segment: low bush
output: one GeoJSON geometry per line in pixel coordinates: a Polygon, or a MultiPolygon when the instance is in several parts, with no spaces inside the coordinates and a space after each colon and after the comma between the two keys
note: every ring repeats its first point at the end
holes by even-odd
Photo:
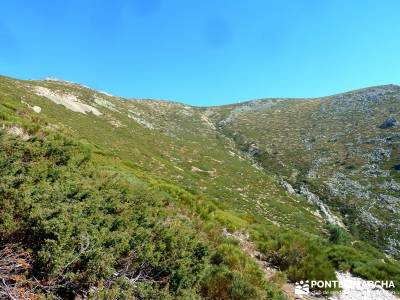
{"type": "Polygon", "coordinates": [[[264,275],[253,261],[241,251],[237,245],[223,243],[218,246],[200,238],[190,220],[172,209],[177,205],[191,206],[193,211],[216,225],[212,218],[216,206],[208,201],[171,185],[147,186],[140,181],[132,183],[116,173],[100,169],[92,161],[90,149],[61,135],[51,134],[44,138],[33,137],[26,142],[0,131],[0,193],[2,197],[0,203],[0,239],[3,244],[13,243],[32,253],[33,268],[27,278],[37,278],[49,297],[53,294],[63,297],[69,297],[90,290],[89,296],[95,298],[111,298],[128,299],[135,297],[146,299],[198,299],[202,297],[213,299],[245,299],[254,298],[265,299],[280,297],[280,293],[264,280],[264,275]]]}

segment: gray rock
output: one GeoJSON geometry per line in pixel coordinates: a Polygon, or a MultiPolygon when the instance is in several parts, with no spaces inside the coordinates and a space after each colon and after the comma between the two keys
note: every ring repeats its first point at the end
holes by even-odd
{"type": "Polygon", "coordinates": [[[397,121],[394,117],[390,117],[379,126],[380,129],[385,129],[393,127],[397,125],[397,121]]]}
{"type": "Polygon", "coordinates": [[[369,160],[370,162],[375,163],[383,161],[390,158],[391,156],[391,150],[389,149],[385,149],[380,147],[373,150],[373,151],[365,155],[365,158],[369,160]]]}
{"type": "Polygon", "coordinates": [[[392,179],[391,181],[386,181],[382,183],[380,187],[383,189],[385,189],[391,191],[400,191],[400,183],[399,183],[392,179]]]}
{"type": "Polygon", "coordinates": [[[296,194],[296,192],[290,183],[287,182],[283,180],[281,182],[281,186],[285,188],[286,191],[290,194],[296,194]]]}
{"type": "Polygon", "coordinates": [[[319,210],[325,218],[328,223],[339,226],[343,228],[345,228],[345,226],[341,220],[331,212],[329,208],[324,204],[318,196],[310,191],[307,186],[303,185],[300,187],[299,194],[300,194],[306,197],[306,198],[311,204],[316,205],[319,209],[319,210]]]}
{"type": "Polygon", "coordinates": [[[400,198],[390,195],[383,194],[379,194],[379,200],[383,202],[384,202],[385,205],[387,209],[394,213],[396,213],[400,212],[400,198]]]}
{"type": "Polygon", "coordinates": [[[257,156],[261,154],[261,150],[260,149],[257,145],[257,144],[253,142],[249,144],[247,149],[245,151],[248,155],[253,156],[251,157],[257,156]]]}
{"type": "Polygon", "coordinates": [[[369,164],[364,166],[361,169],[363,174],[368,177],[373,178],[383,177],[387,177],[391,174],[386,170],[381,170],[377,164],[369,164]]]}
{"type": "Polygon", "coordinates": [[[337,197],[341,197],[345,199],[348,197],[354,197],[358,199],[363,199],[367,200],[370,199],[371,193],[369,190],[369,187],[364,186],[358,182],[349,178],[342,173],[337,172],[333,177],[329,179],[326,183],[332,195],[337,197]]]}

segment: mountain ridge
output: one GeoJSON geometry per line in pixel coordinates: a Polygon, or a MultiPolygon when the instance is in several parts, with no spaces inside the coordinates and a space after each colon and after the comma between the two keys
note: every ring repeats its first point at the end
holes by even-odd
{"type": "MultiPolygon", "coordinates": [[[[284,100],[306,100],[319,99],[333,97],[356,92],[366,92],[366,91],[378,88],[393,88],[391,87],[399,88],[400,86],[399,84],[389,83],[370,86],[359,88],[337,93],[330,94],[325,96],[307,97],[266,97],[243,100],[235,101],[231,103],[219,105],[204,106],[200,106],[188,104],[183,101],[179,101],[168,99],[145,98],[141,97],[124,97],[105,92],[77,82],[62,79],[54,77],[46,77],[42,79],[27,79],[21,81],[51,81],[68,84],[79,86],[91,90],[95,91],[99,93],[103,93],[108,96],[126,100],[133,100],[154,101],[169,102],[189,106],[196,108],[208,108],[230,106],[245,104],[252,102],[259,101],[284,100]]],[[[12,77],[4,75],[0,75],[0,77],[15,79],[12,77]]]]}

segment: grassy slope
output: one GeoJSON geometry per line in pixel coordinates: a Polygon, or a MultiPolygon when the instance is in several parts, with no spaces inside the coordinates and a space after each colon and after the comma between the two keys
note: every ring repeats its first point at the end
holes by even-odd
{"type": "MultiPolygon", "coordinates": [[[[7,82],[2,89],[16,95],[20,94],[31,105],[39,105],[42,109],[41,118],[45,118],[50,124],[55,124],[65,131],[102,149],[106,154],[115,156],[153,174],[170,180],[198,193],[203,193],[216,201],[227,204],[230,208],[256,215],[297,228],[301,228],[312,233],[321,228],[321,222],[310,212],[308,204],[299,202],[287,196],[273,177],[256,168],[238,152],[229,140],[217,133],[202,119],[202,110],[191,108],[185,110],[183,105],[179,104],[160,102],[123,101],[96,94],[111,101],[120,112],[117,112],[100,107],[105,115],[99,117],[89,114],[85,115],[68,110],[32,93],[27,85],[14,86],[7,82]],[[141,118],[147,120],[155,126],[154,130],[148,129],[128,117],[129,110],[141,115],[141,118]],[[121,121],[122,127],[116,127],[109,123],[110,119],[121,121]]],[[[93,105],[93,91],[80,87],[54,82],[30,82],[24,84],[33,85],[38,84],[58,90],[72,91],[89,104],[93,105]]]]}
{"type": "MultiPolygon", "coordinates": [[[[92,159],[95,165],[108,173],[115,174],[132,183],[141,183],[171,199],[170,209],[190,219],[196,231],[215,249],[220,249],[227,258],[236,256],[221,246],[221,231],[224,226],[231,231],[247,231],[267,260],[282,269],[291,280],[314,277],[327,278],[332,275],[332,265],[345,269],[349,269],[362,276],[370,278],[387,278],[389,270],[396,270],[390,276],[398,276],[396,263],[386,259],[386,265],[378,265],[384,257],[378,252],[360,242],[355,250],[346,239],[338,240],[332,245],[324,240],[328,235],[321,219],[314,215],[314,208],[301,197],[289,195],[279,185],[275,175],[253,166],[253,161],[238,151],[231,139],[213,129],[207,110],[193,108],[174,103],[131,100],[127,101],[103,95],[79,86],[56,82],[25,82],[1,77],[0,86],[3,125],[20,124],[35,134],[45,131],[57,131],[77,139],[91,149],[92,159]],[[51,89],[75,94],[83,101],[98,108],[104,115],[98,116],[75,113],[34,94],[31,89],[35,85],[46,86],[51,89]],[[106,100],[114,105],[111,110],[94,103],[96,96],[106,100]],[[137,118],[152,124],[155,129],[149,129],[127,116],[133,112],[137,118]],[[39,114],[33,113],[26,104],[40,106],[43,111],[39,114]],[[287,232],[291,227],[295,231],[287,232]]],[[[208,283],[203,286],[203,293],[212,292],[210,288],[221,273],[204,278],[208,283]]],[[[257,291],[264,288],[259,276],[253,288],[257,291]]],[[[232,261],[225,266],[233,271],[238,267],[232,261]]],[[[224,107],[217,113],[228,114],[231,108],[224,107]]],[[[239,274],[245,272],[239,268],[239,274]]]]}

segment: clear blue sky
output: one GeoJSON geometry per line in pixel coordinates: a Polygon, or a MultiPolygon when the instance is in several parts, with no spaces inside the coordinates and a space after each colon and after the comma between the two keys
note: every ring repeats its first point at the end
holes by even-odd
{"type": "Polygon", "coordinates": [[[400,82],[400,1],[336,0],[275,0],[245,1],[223,0],[125,0],[46,0],[2,0],[1,4],[0,25],[0,74],[21,78],[36,79],[51,76],[85,84],[121,96],[175,100],[196,105],[215,105],[256,98],[271,97],[309,97],[326,95],[367,86],[400,82]]]}

